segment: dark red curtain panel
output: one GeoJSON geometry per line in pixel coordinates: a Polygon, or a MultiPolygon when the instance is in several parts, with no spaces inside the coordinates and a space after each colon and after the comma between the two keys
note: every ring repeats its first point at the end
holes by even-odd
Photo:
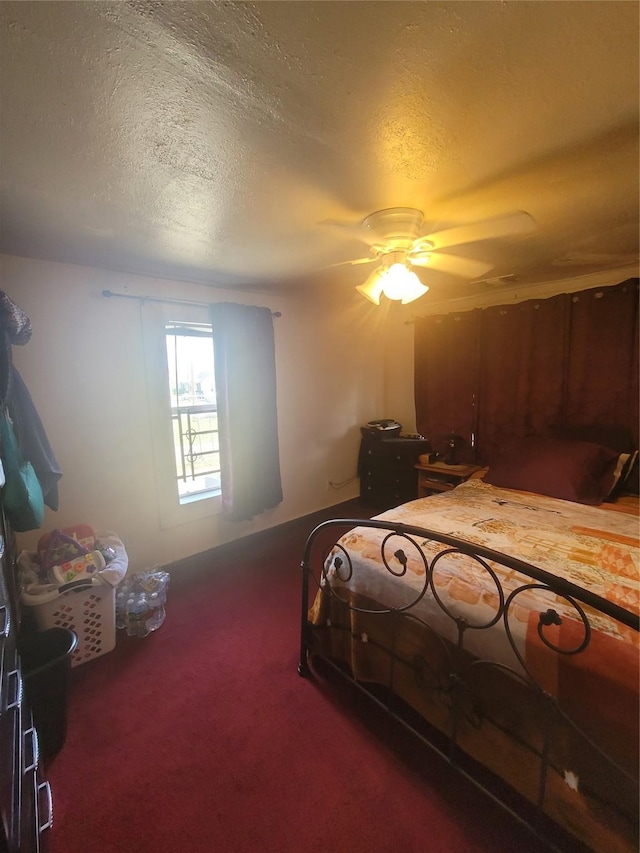
{"type": "Polygon", "coordinates": [[[277,421],[275,351],[272,315],[270,309],[231,303],[218,303],[211,306],[220,452],[222,496],[224,517],[236,521],[248,519],[282,501],[277,421]]]}
{"type": "Polygon", "coordinates": [[[561,418],[563,395],[563,370],[566,323],[566,295],[542,300],[533,300],[510,306],[491,307],[481,312],[482,319],[478,388],[478,462],[489,465],[504,445],[514,437],[530,435],[548,435],[561,418]]]}
{"type": "Polygon", "coordinates": [[[570,345],[567,369],[566,423],[573,424],[627,425],[637,437],[638,427],[638,280],[630,280],[613,287],[585,291],[571,295],[571,316],[570,345]]]}
{"type": "Polygon", "coordinates": [[[462,436],[466,440],[460,454],[461,461],[472,461],[475,426],[475,399],[480,311],[415,319],[415,386],[416,420],[418,431],[430,439],[434,450],[445,452],[447,447],[447,435],[453,432],[462,436]]]}
{"type": "Polygon", "coordinates": [[[637,449],[639,412],[638,279],[633,279],[611,287],[593,289],[518,304],[415,320],[415,399],[418,430],[429,436],[437,450],[443,435],[453,430],[468,439],[475,433],[477,449],[474,460],[488,465],[505,442],[530,435],[554,435],[569,427],[621,427],[637,449]]]}

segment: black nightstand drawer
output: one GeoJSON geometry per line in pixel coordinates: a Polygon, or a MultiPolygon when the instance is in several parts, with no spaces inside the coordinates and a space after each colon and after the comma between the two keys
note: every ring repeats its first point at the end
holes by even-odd
{"type": "Polygon", "coordinates": [[[361,500],[371,506],[374,506],[382,511],[416,499],[416,488],[415,483],[408,487],[395,486],[397,487],[370,485],[361,487],[361,500]]]}
{"type": "Polygon", "coordinates": [[[429,452],[430,446],[429,441],[402,439],[391,439],[374,442],[363,442],[361,449],[361,459],[378,462],[380,464],[403,467],[409,464],[415,464],[422,453],[429,452]]]}
{"type": "Polygon", "coordinates": [[[360,494],[363,501],[380,508],[389,508],[417,498],[417,479],[414,467],[420,455],[430,451],[431,447],[427,440],[394,438],[394,439],[362,439],[358,464],[358,471],[360,478],[360,494]]]}
{"type": "Polygon", "coordinates": [[[362,473],[361,478],[361,483],[378,488],[416,488],[416,478],[413,466],[409,470],[401,468],[390,469],[373,465],[370,467],[366,467],[362,473]]]}

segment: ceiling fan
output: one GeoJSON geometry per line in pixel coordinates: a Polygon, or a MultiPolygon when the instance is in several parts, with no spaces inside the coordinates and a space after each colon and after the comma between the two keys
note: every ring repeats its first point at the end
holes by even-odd
{"type": "Polygon", "coordinates": [[[366,281],[355,288],[364,296],[378,306],[382,294],[406,304],[425,294],[429,288],[421,282],[413,267],[428,267],[470,280],[480,278],[493,268],[493,264],[448,254],[442,254],[440,250],[468,243],[529,233],[536,229],[535,221],[527,212],[520,211],[498,218],[423,234],[424,214],[415,208],[396,207],[373,212],[357,224],[331,221],[324,222],[348,230],[370,247],[370,256],[341,262],[330,266],[376,263],[376,268],[366,281]]]}

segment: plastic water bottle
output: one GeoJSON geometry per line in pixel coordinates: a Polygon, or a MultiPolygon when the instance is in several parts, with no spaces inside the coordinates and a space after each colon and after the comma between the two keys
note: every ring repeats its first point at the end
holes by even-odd
{"type": "Polygon", "coordinates": [[[126,627],[128,636],[141,638],[147,636],[149,632],[146,625],[148,606],[146,596],[143,592],[140,596],[133,595],[129,597],[126,607],[126,627]]]}
{"type": "Polygon", "coordinates": [[[121,590],[116,594],[115,609],[115,623],[117,629],[122,629],[126,627],[126,607],[127,599],[125,591],[121,590]]]}
{"type": "Polygon", "coordinates": [[[146,637],[150,631],[147,628],[147,620],[149,608],[146,594],[142,593],[138,598],[136,604],[136,611],[137,631],[136,636],[141,637],[146,637]]]}
{"type": "Polygon", "coordinates": [[[161,597],[156,591],[149,596],[148,604],[150,611],[149,615],[146,621],[146,627],[149,632],[157,630],[164,622],[166,615],[163,599],[166,599],[166,595],[161,597]]]}
{"type": "Polygon", "coordinates": [[[125,603],[124,618],[124,626],[126,630],[127,636],[134,636],[135,600],[133,594],[130,594],[125,603]]]}

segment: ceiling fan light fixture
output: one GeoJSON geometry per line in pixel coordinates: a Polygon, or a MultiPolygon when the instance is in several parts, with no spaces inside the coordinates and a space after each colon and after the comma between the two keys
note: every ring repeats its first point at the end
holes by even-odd
{"type": "Polygon", "coordinates": [[[416,300],[428,292],[429,287],[418,281],[416,284],[406,290],[404,296],[401,301],[401,304],[407,304],[416,300]]]}
{"type": "Polygon", "coordinates": [[[423,212],[414,208],[396,207],[377,211],[367,216],[362,222],[362,227],[366,232],[370,232],[381,238],[384,243],[395,245],[399,248],[409,248],[413,240],[418,237],[423,223],[423,212]]]}
{"type": "Polygon", "coordinates": [[[356,290],[362,294],[367,299],[375,305],[380,305],[380,298],[382,294],[382,276],[379,270],[375,270],[362,285],[357,286],[356,290]]]}
{"type": "Polygon", "coordinates": [[[427,292],[429,288],[421,283],[418,277],[415,273],[408,269],[406,265],[402,263],[393,263],[381,276],[381,291],[391,300],[399,301],[403,304],[407,304],[422,296],[427,292]]]}

